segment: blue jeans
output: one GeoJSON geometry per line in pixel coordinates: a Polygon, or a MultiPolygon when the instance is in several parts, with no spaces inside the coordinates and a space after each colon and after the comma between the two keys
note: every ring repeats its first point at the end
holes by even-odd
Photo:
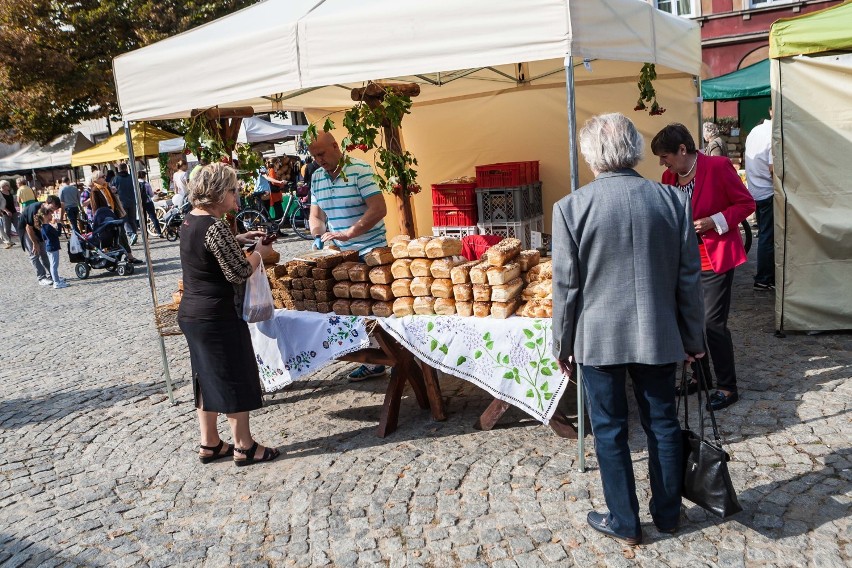
{"type": "Polygon", "coordinates": [[[755,213],[758,226],[757,271],[754,280],[756,284],[775,285],[774,248],[774,241],[773,196],[757,202],[755,213]]]}
{"type": "Polygon", "coordinates": [[[47,254],[49,262],[49,268],[52,279],[54,283],[59,283],[61,280],[58,273],[58,269],[60,258],[60,251],[56,251],[47,251],[46,255],[47,254]]]}
{"type": "Polygon", "coordinates": [[[647,436],[649,456],[648,463],[652,496],[650,510],[654,522],[661,530],[678,526],[681,506],[682,466],[681,428],[677,417],[675,379],[677,363],[662,365],[631,364],[597,367],[581,365],[589,412],[605,498],[611,517],[611,528],[622,537],[635,537],[641,534],[634,475],[628,440],[628,409],[626,391],[626,372],[630,374],[643,428],[647,436]]]}

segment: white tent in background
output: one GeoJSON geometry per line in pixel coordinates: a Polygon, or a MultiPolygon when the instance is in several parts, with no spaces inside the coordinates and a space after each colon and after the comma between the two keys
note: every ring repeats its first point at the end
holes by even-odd
{"type": "MultiPolygon", "coordinates": [[[[668,111],[663,118],[635,112],[631,116],[647,140],[668,122],[677,121],[692,126],[697,137],[700,132],[698,79],[701,69],[700,33],[697,23],[662,13],[641,0],[432,0],[266,0],[203,26],[114,59],[113,64],[118,100],[126,122],[191,116],[192,111],[219,106],[252,106],[255,112],[303,109],[314,121],[352,106],[351,89],[370,81],[417,82],[422,89],[401,128],[405,146],[418,158],[419,183],[424,187],[448,178],[472,174],[474,164],[539,159],[546,213],[557,199],[580,184],[576,146],[576,124],[594,113],[631,110],[638,96],[636,82],[643,62],[656,64],[658,100],[668,111]],[[190,67],[174,67],[176,58],[194,62],[190,67]]],[[[423,191],[413,199],[418,233],[426,233],[432,222],[431,195],[423,191]]],[[[660,169],[652,159],[638,169],[649,177],[660,178],[660,169]]],[[[396,205],[389,208],[387,227],[395,227],[396,205]]],[[[578,444],[580,467],[584,469],[582,432],[578,444]]]]}
{"type": "MultiPolygon", "coordinates": [[[[299,136],[303,134],[307,127],[306,125],[287,125],[274,123],[255,117],[249,117],[242,120],[237,140],[240,143],[254,143],[278,141],[290,137],[299,136]]],[[[161,141],[159,145],[159,153],[179,152],[183,151],[185,146],[183,138],[178,137],[169,140],[161,141]]]]}
{"type": "Polygon", "coordinates": [[[29,171],[35,169],[70,167],[72,154],[89,148],[94,145],[86,136],[79,132],[75,132],[58,137],[44,146],[34,143],[27,145],[10,155],[0,159],[0,172],[29,171]]]}

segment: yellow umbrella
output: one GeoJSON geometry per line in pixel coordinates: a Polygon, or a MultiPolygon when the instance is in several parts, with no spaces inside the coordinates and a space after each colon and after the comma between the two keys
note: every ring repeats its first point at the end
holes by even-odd
{"type": "MultiPolygon", "coordinates": [[[[108,139],[86,150],[72,154],[71,163],[73,167],[111,162],[128,158],[127,145],[124,128],[123,127],[108,139]]],[[[133,153],[135,157],[151,156],[159,154],[159,141],[173,139],[175,135],[145,123],[136,123],[131,126],[131,134],[133,142],[133,153]]]]}

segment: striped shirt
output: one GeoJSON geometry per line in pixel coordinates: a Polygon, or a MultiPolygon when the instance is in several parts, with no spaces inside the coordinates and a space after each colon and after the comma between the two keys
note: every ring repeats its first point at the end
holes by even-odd
{"type": "MultiPolygon", "coordinates": [[[[333,181],[324,169],[320,168],[315,171],[311,179],[311,203],[318,206],[327,216],[327,230],[331,232],[346,230],[355,224],[367,211],[366,198],[382,193],[373,180],[373,172],[368,164],[360,160],[352,159],[352,163],[344,168],[346,181],[342,173],[333,181]]],[[[343,250],[358,250],[361,256],[376,247],[387,246],[384,219],[380,221],[364,234],[344,242],[334,242],[343,250]]]]}

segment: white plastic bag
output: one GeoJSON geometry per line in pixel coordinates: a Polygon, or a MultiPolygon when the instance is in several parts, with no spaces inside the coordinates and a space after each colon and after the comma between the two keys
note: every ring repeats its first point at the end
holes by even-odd
{"type": "Polygon", "coordinates": [[[256,269],[246,282],[245,296],[244,297],[242,318],[247,322],[252,323],[263,321],[271,318],[274,313],[274,305],[271,291],[262,261],[261,261],[256,269]]]}
{"type": "Polygon", "coordinates": [[[79,238],[76,233],[72,231],[69,243],[69,252],[72,254],[80,254],[84,251],[81,244],[79,238]]]}

